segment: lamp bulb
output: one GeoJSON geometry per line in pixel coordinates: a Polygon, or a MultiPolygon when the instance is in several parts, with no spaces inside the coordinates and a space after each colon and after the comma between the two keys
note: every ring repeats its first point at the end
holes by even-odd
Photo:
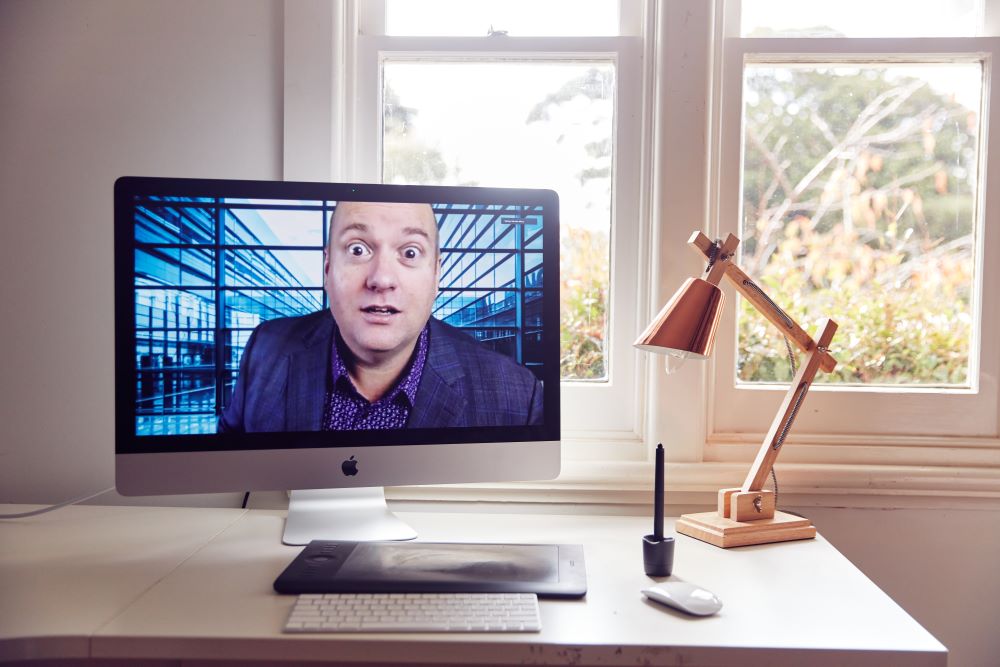
{"type": "Polygon", "coordinates": [[[665,355],[665,370],[667,375],[671,375],[679,371],[686,363],[690,355],[680,352],[672,352],[665,355]]]}

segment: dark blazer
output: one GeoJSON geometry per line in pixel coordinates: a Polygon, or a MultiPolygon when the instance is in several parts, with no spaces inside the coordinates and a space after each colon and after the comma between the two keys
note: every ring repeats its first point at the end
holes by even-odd
{"type": "MultiPolygon", "coordinates": [[[[270,320],[259,325],[252,334],[244,351],[232,397],[219,420],[218,431],[230,432],[320,431],[325,404],[331,349],[336,324],[329,310],[303,316],[270,320]]],[[[506,356],[484,349],[464,332],[431,318],[428,354],[407,428],[528,425],[542,423],[543,399],[542,385],[533,373],[506,356]]]]}

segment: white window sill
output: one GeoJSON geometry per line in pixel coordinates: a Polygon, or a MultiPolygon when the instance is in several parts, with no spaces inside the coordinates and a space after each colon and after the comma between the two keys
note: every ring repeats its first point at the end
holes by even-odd
{"type": "MultiPolygon", "coordinates": [[[[869,438],[865,443],[857,439],[825,437],[790,443],[777,465],[780,505],[792,507],[955,508],[1000,508],[1000,441],[993,439],[960,439],[926,442],[918,438],[869,438]]],[[[423,486],[386,489],[388,498],[399,501],[428,501],[450,503],[481,503],[578,506],[618,506],[621,511],[644,511],[652,496],[652,463],[644,461],[595,461],[565,460],[558,479],[529,482],[423,486]]],[[[748,436],[714,441],[706,445],[706,462],[668,462],[666,466],[666,504],[679,507],[714,506],[717,489],[741,485],[757,447],[748,436]]]]}

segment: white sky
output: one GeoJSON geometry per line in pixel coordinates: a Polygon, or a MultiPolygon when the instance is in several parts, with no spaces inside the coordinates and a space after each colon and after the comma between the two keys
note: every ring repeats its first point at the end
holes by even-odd
{"type": "Polygon", "coordinates": [[[461,168],[458,182],[450,173],[446,184],[474,180],[481,186],[549,188],[560,193],[561,218],[569,224],[607,229],[610,221],[610,197],[598,182],[582,185],[577,175],[589,163],[582,145],[610,137],[613,98],[594,103],[580,96],[563,104],[548,108],[554,122],[525,123],[533,107],[567,82],[586,73],[595,63],[520,64],[516,63],[431,63],[388,62],[385,67],[385,80],[399,96],[401,105],[415,109],[414,136],[441,152],[449,166],[461,168]]]}

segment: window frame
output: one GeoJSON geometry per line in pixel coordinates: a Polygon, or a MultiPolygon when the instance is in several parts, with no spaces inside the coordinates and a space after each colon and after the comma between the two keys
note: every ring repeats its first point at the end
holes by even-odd
{"type": "MultiPolygon", "coordinates": [[[[987,181],[980,196],[984,220],[977,267],[982,276],[978,307],[984,325],[974,344],[980,344],[978,414],[977,430],[959,431],[952,402],[971,397],[960,394],[929,396],[930,392],[912,391],[918,400],[907,405],[884,389],[856,392],[853,406],[823,409],[830,390],[814,386],[777,465],[782,492],[805,504],[902,507],[945,499],[950,503],[994,502],[1000,495],[1000,442],[998,438],[996,369],[1000,369],[1000,350],[988,343],[1000,324],[1000,304],[981,295],[991,285],[1000,285],[996,264],[1000,254],[1000,239],[989,221],[1000,213],[998,103],[987,104],[988,113],[980,148],[987,181]],[[935,432],[905,427],[915,411],[926,408],[925,398],[940,398],[935,432]],[[860,412],[869,413],[868,423],[848,434],[838,429],[836,419],[860,412]],[[811,425],[807,414],[818,408],[830,415],[825,422],[811,425]],[[883,410],[870,411],[870,396],[882,398],[883,410]]],[[[683,117],[684,108],[668,98],[656,112],[658,128],[673,146],[680,130],[691,134],[703,128],[706,138],[705,189],[672,187],[669,174],[677,174],[676,158],[694,161],[696,146],[680,142],[673,159],[655,159],[662,191],[674,206],[690,212],[690,216],[663,216],[653,233],[664,240],[652,272],[659,270],[659,291],[653,290],[651,307],[658,309],[686,277],[700,275],[706,264],[685,246],[689,235],[696,228],[715,238],[738,232],[741,201],[743,57],[750,52],[801,59],[801,52],[872,54],[908,53],[930,55],[996,53],[1000,42],[994,37],[958,38],[817,40],[813,38],[739,38],[739,0],[715,0],[706,16],[694,12],[686,34],[677,34],[676,15],[663,17],[658,39],[682,43],[685,55],[708,52],[709,76],[684,78],[669,61],[677,44],[657,45],[667,53],[667,77],[685,89],[685,99],[706,99],[706,124],[701,128],[695,116],[683,117]],[[696,199],[705,196],[700,221],[696,199]],[[680,128],[673,119],[682,116],[680,128]]],[[[683,502],[710,502],[710,489],[740,485],[779,406],[786,388],[735,388],[736,307],[730,303],[725,307],[714,354],[706,363],[690,362],[668,378],[660,367],[649,369],[650,404],[651,430],[663,438],[676,496],[683,502]]],[[[992,61],[986,65],[984,97],[1000,94],[997,69],[992,61]]],[[[1000,12],[986,9],[985,33],[1000,34],[1000,12]]],[[[672,12],[691,12],[692,6],[681,3],[672,12]]],[[[735,300],[736,292],[724,284],[730,302],[735,300]]],[[[781,294],[770,294],[781,305],[781,294]]]]}
{"type": "MultiPolygon", "coordinates": [[[[685,278],[699,274],[705,265],[684,245],[694,228],[717,236],[721,209],[722,117],[731,101],[724,93],[724,47],[727,31],[739,32],[739,0],[670,0],[623,0],[623,14],[642,30],[641,154],[635,157],[641,182],[636,229],[637,251],[628,261],[636,267],[636,336],[685,278]]],[[[691,362],[670,377],[664,373],[662,357],[636,352],[636,381],[628,408],[636,417],[631,431],[582,430],[565,411],[563,470],[558,480],[531,483],[491,484],[393,489],[388,495],[397,499],[466,502],[562,503],[568,508],[604,503],[646,505],[651,484],[649,464],[657,441],[667,449],[668,501],[691,506],[713,503],[717,489],[741,484],[764,432],[719,432],[713,425],[714,414],[730,408],[715,395],[715,359],[706,364],[691,362]]],[[[1000,500],[1000,440],[996,437],[806,433],[793,428],[786,451],[778,462],[782,494],[800,506],[925,507],[928,503],[978,507],[1000,500]]],[[[352,71],[358,38],[358,14],[359,0],[303,0],[285,4],[284,179],[349,181],[347,166],[354,157],[353,130],[357,112],[346,100],[355,96],[356,74],[352,71]]],[[[1000,12],[986,6],[985,34],[1000,34],[1000,12]]],[[[1000,305],[983,299],[982,317],[1000,321],[1000,305]]],[[[998,175],[1000,151],[992,151],[985,168],[998,175]]],[[[780,397],[775,394],[765,413],[773,415],[780,397]]],[[[986,285],[1000,284],[993,271],[983,278],[986,285]]],[[[997,247],[982,262],[988,269],[997,247]]],[[[822,392],[811,393],[806,407],[822,392]]]]}
{"type": "MultiPolygon", "coordinates": [[[[995,381],[1000,365],[996,348],[980,344],[985,340],[995,340],[1000,331],[995,309],[982,298],[984,285],[997,284],[997,244],[984,223],[1000,213],[1000,200],[996,154],[1000,149],[995,122],[1000,122],[1000,99],[983,105],[988,110],[979,147],[984,172],[979,193],[975,271],[978,280],[973,301],[977,316],[972,339],[971,389],[940,389],[913,387],[843,387],[815,384],[809,396],[809,408],[797,421],[797,431],[846,435],[916,433],[924,435],[994,437],[998,434],[995,411],[998,395],[995,381]],[[958,424],[952,415],[964,415],[958,424]],[[842,415],[853,415],[849,424],[842,415]]],[[[839,63],[866,62],[965,62],[982,59],[984,70],[984,95],[997,95],[1000,87],[993,60],[1000,51],[1000,40],[990,38],[880,39],[727,39],[725,84],[729,99],[722,120],[721,161],[718,234],[739,233],[741,201],[742,131],[742,80],[744,64],[795,62],[839,63]]],[[[713,432],[730,433],[740,430],[766,430],[766,405],[786,390],[782,387],[736,385],[733,380],[735,364],[735,308],[727,311],[720,330],[716,353],[714,383],[716,400],[733,408],[713,414],[713,432]]],[[[782,295],[771,294],[780,305],[782,295]]]]}
{"type": "MultiPolygon", "coordinates": [[[[723,41],[720,100],[718,160],[716,235],[739,234],[742,200],[743,131],[742,121],[744,65],[764,63],[953,62],[983,61],[983,131],[980,137],[980,163],[983,173],[977,206],[975,273],[978,279],[973,298],[973,310],[976,315],[973,334],[970,390],[913,387],[848,387],[814,384],[808,399],[808,409],[799,414],[793,433],[851,437],[864,441],[880,436],[998,437],[996,409],[998,403],[997,378],[1000,371],[1000,350],[984,343],[1000,336],[1000,314],[994,302],[982,297],[986,286],[999,284],[1000,241],[986,222],[1000,215],[1000,182],[997,155],[1000,150],[1000,82],[996,64],[1000,39],[985,37],[959,38],[743,38],[727,33],[723,41]]],[[[720,326],[709,389],[718,404],[728,407],[712,411],[709,441],[714,443],[730,440],[734,434],[744,432],[763,433],[768,427],[773,408],[780,400],[785,387],[740,385],[735,382],[736,308],[727,309],[720,326]]],[[[738,17],[733,17],[733,30],[738,36],[738,17]]],[[[781,305],[781,294],[770,295],[781,305]]],[[[831,351],[836,356],[836,337],[831,351]]]]}

